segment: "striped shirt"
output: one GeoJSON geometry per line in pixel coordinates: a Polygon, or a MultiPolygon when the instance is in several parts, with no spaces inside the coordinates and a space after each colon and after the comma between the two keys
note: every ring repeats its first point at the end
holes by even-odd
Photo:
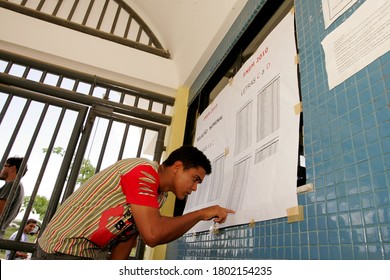
{"type": "Polygon", "coordinates": [[[159,185],[158,164],[145,159],[136,158],[121,160],[109,167],[94,175],[70,196],[58,209],[38,241],[40,247],[47,253],[52,254],[56,252],[94,259],[106,259],[111,241],[118,238],[125,239],[137,231],[131,210],[131,204],[142,205],[156,208],[160,208],[165,201],[168,193],[159,193],[158,189],[159,185]]]}

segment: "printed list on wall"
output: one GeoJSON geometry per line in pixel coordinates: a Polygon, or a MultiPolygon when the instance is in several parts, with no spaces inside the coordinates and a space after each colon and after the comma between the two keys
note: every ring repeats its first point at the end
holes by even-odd
{"type": "Polygon", "coordinates": [[[386,53],[390,50],[390,1],[386,0],[366,0],[350,17],[324,38],[321,44],[324,50],[329,89],[332,89],[337,86],[386,53]]]}
{"type": "MultiPolygon", "coordinates": [[[[298,86],[296,56],[296,45],[294,33],[294,13],[288,13],[263,42],[254,54],[246,62],[230,82],[198,118],[194,145],[204,152],[212,163],[212,173],[206,177],[196,192],[190,194],[184,213],[204,207],[217,204],[235,210],[235,214],[230,215],[222,227],[261,221],[283,217],[287,215],[286,209],[297,206],[297,193],[296,189],[299,128],[299,115],[294,108],[300,102],[298,86]]],[[[204,231],[213,226],[213,221],[199,223],[191,231],[204,231]]]]}

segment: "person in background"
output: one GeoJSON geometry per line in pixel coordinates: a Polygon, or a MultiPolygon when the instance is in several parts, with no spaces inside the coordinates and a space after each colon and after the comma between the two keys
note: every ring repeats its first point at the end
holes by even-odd
{"type": "MultiPolygon", "coordinates": [[[[20,238],[20,241],[23,242],[29,242],[28,237],[27,235],[30,234],[36,229],[37,225],[37,220],[33,219],[28,219],[25,226],[24,227],[23,232],[20,238]]],[[[28,254],[26,252],[16,251],[15,254],[15,259],[26,259],[28,258],[28,254]]],[[[18,231],[16,231],[10,236],[9,240],[15,240],[15,239],[17,235],[18,231]]],[[[7,250],[5,256],[6,259],[8,260],[10,256],[11,251],[7,250]]]]}
{"type": "MultiPolygon", "coordinates": [[[[3,213],[4,209],[6,203],[9,198],[11,189],[14,181],[20,168],[23,158],[21,157],[9,157],[6,161],[2,168],[0,175],[0,179],[5,181],[5,183],[0,189],[0,215],[4,214],[3,213]]],[[[11,202],[11,205],[8,212],[3,221],[0,228],[0,239],[4,237],[5,230],[18,214],[20,209],[23,202],[24,194],[24,188],[22,183],[20,182],[17,188],[17,190],[11,202]]],[[[22,178],[27,171],[27,164],[22,174],[22,178]]]]}
{"type": "Polygon", "coordinates": [[[161,164],[145,159],[137,158],[121,160],[98,173],[93,176],[72,194],[58,209],[39,238],[37,252],[33,255],[33,259],[108,259],[110,254],[110,259],[128,259],[131,249],[135,246],[138,234],[148,246],[152,247],[172,241],[180,237],[200,221],[213,220],[217,223],[224,223],[229,213],[234,213],[234,211],[215,205],[175,217],[161,216],[159,209],[166,199],[168,191],[174,193],[178,199],[182,200],[195,191],[206,175],[211,173],[211,164],[207,157],[199,150],[192,146],[182,146],[171,153],[167,159],[161,164]]]}

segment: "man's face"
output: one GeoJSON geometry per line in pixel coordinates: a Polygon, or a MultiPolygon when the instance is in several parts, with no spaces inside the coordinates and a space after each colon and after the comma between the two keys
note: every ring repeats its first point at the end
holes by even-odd
{"type": "Polygon", "coordinates": [[[2,180],[6,180],[8,178],[10,170],[11,167],[12,169],[12,166],[7,163],[5,163],[2,168],[1,172],[0,173],[0,179],[2,180]]]}
{"type": "Polygon", "coordinates": [[[174,192],[177,198],[181,200],[183,199],[193,192],[197,190],[197,185],[202,182],[206,174],[205,170],[201,167],[186,169],[184,169],[182,164],[180,164],[175,171],[174,188],[174,192]]]}
{"type": "Polygon", "coordinates": [[[32,223],[28,224],[27,224],[24,229],[24,231],[27,235],[28,234],[34,230],[36,226],[36,224],[32,223]]]}

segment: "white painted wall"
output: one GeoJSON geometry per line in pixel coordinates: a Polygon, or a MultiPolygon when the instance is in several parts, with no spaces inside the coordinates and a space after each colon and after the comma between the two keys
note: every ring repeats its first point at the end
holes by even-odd
{"type": "Polygon", "coordinates": [[[163,44],[164,48],[169,50],[173,59],[167,59],[66,28],[52,24],[4,9],[0,9],[0,47],[5,50],[57,64],[95,75],[104,77],[171,96],[175,96],[178,88],[183,87],[190,87],[221,41],[248,0],[171,0],[167,1],[147,0],[125,0],[144,20],[163,44]]]}
{"type": "Polygon", "coordinates": [[[95,75],[106,77],[140,87],[145,87],[152,90],[157,88],[165,94],[173,95],[179,84],[175,63],[171,60],[167,59],[118,44],[56,25],[52,24],[4,9],[0,9],[0,45],[2,49],[39,59],[95,75]]]}

